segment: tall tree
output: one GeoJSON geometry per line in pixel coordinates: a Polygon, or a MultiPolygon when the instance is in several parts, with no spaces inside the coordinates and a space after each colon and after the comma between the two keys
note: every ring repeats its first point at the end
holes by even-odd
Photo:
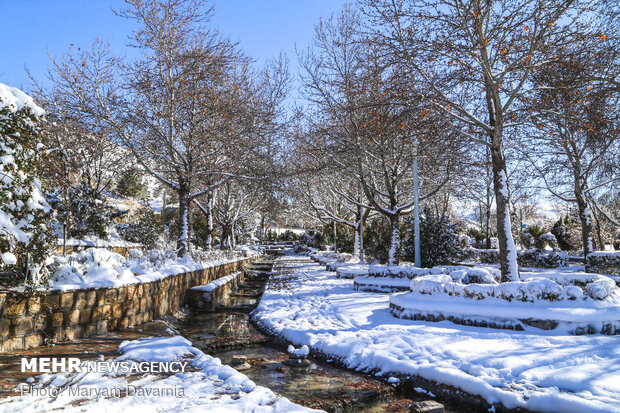
{"type": "Polygon", "coordinates": [[[264,135],[268,129],[261,120],[268,106],[281,100],[281,94],[270,95],[271,101],[265,101],[252,82],[248,62],[235,45],[204,26],[213,12],[198,0],[130,0],[120,15],[136,21],[140,27],[132,35],[133,46],[139,51],[139,58],[124,64],[111,55],[107,46],[98,41],[90,51],[53,60],[52,78],[61,91],[59,104],[80,114],[87,121],[104,129],[133,154],[135,158],[146,171],[177,194],[179,204],[178,253],[181,257],[189,250],[189,204],[240,174],[239,167],[249,155],[243,148],[255,148],[254,139],[264,135]]]}
{"type": "Polygon", "coordinates": [[[523,123],[523,97],[532,91],[531,75],[553,59],[553,51],[573,42],[579,33],[591,33],[585,16],[594,11],[591,1],[563,0],[559,1],[515,0],[487,1],[479,0],[369,0],[363,2],[369,19],[369,31],[380,39],[394,60],[410,69],[403,73],[408,76],[413,87],[427,91],[427,100],[434,110],[447,120],[455,132],[478,144],[489,148],[492,165],[494,190],[497,209],[497,230],[500,247],[500,265],[503,281],[514,281],[519,279],[516,248],[511,229],[508,183],[504,150],[507,131],[523,123]]]}
{"type": "Polygon", "coordinates": [[[605,35],[612,26],[604,26],[597,40],[585,38],[578,44],[557,50],[555,62],[537,72],[532,78],[538,92],[532,97],[532,108],[531,112],[532,130],[524,140],[526,144],[522,153],[529,160],[548,191],[559,199],[576,205],[581,223],[584,257],[594,250],[593,218],[597,212],[617,225],[619,220],[610,216],[597,200],[600,192],[617,185],[620,180],[618,161],[620,157],[620,115],[617,109],[620,96],[620,53],[617,31],[605,35]]]}
{"type": "MultiPolygon", "coordinates": [[[[304,91],[314,110],[308,117],[313,135],[309,140],[319,153],[329,153],[329,162],[349,172],[362,188],[365,200],[358,205],[379,212],[390,220],[392,237],[388,264],[397,265],[400,242],[398,229],[401,215],[410,212],[413,206],[412,166],[415,154],[413,137],[421,143],[417,155],[430,155],[432,146],[434,153],[425,159],[433,160],[434,174],[422,174],[430,185],[421,185],[428,190],[436,191],[448,178],[446,163],[441,155],[451,151],[451,141],[443,141],[448,150],[442,150],[436,135],[442,134],[435,128],[431,117],[420,116],[411,108],[420,103],[419,94],[414,94],[400,83],[396,69],[387,64],[371,38],[365,38],[359,31],[359,16],[348,4],[342,11],[316,26],[315,47],[302,56],[304,91]]],[[[420,162],[424,167],[431,168],[431,163],[420,162]]]]}

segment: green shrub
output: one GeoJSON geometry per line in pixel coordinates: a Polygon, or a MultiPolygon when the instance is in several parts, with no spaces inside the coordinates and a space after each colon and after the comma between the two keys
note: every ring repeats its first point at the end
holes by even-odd
{"type": "Polygon", "coordinates": [[[122,172],[116,186],[116,192],[120,195],[128,197],[141,198],[145,197],[147,193],[147,188],[144,182],[142,172],[139,168],[130,168],[122,172]]]}
{"type": "Polygon", "coordinates": [[[30,284],[40,284],[46,274],[45,264],[53,238],[50,228],[53,212],[42,194],[40,183],[37,177],[44,153],[38,126],[42,112],[22,91],[0,84],[0,183],[0,265],[0,272],[10,271],[17,281],[26,281],[30,284]],[[17,107],[13,98],[27,104],[23,107],[17,107]]]}
{"type": "Polygon", "coordinates": [[[162,236],[164,227],[161,218],[161,214],[157,213],[148,207],[141,207],[134,216],[134,221],[127,224],[119,225],[119,235],[124,239],[128,241],[142,244],[150,249],[154,248],[162,236]]]}
{"type": "MultiPolygon", "coordinates": [[[[429,208],[425,208],[420,220],[420,241],[421,263],[422,267],[432,267],[438,265],[447,265],[457,263],[461,259],[462,253],[462,249],[460,245],[457,226],[451,222],[447,216],[439,217],[435,216],[429,208]]],[[[407,217],[410,227],[407,238],[403,241],[403,255],[406,260],[414,262],[415,245],[414,240],[413,217],[407,217]]]]}

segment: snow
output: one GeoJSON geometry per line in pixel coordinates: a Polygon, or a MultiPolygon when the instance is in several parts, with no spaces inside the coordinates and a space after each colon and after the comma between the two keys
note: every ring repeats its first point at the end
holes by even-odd
{"type": "Polygon", "coordinates": [[[423,275],[411,280],[410,287],[413,292],[436,295],[461,296],[475,298],[479,300],[491,297],[499,298],[509,301],[522,301],[533,302],[541,300],[549,300],[554,302],[579,300],[586,301],[591,305],[592,299],[600,301],[607,300],[603,305],[618,305],[620,301],[620,291],[616,286],[614,280],[604,275],[585,273],[542,272],[530,273],[522,273],[523,281],[507,282],[499,284],[497,281],[499,277],[497,269],[470,268],[448,272],[449,276],[445,274],[450,267],[434,267],[432,271],[443,270],[429,275],[423,275]],[[584,285],[583,289],[577,285],[584,285]]]}
{"type": "Polygon", "coordinates": [[[357,276],[369,274],[369,264],[364,264],[346,263],[348,264],[341,265],[336,268],[336,272],[340,278],[353,278],[357,276]]]}
{"type": "Polygon", "coordinates": [[[615,257],[620,258],[620,251],[611,252],[605,251],[595,251],[588,254],[588,256],[607,257],[615,257]]]}
{"type": "Polygon", "coordinates": [[[200,291],[210,293],[224,285],[230,282],[242,274],[242,272],[238,272],[219,278],[205,285],[197,286],[191,288],[191,290],[200,291]]]}
{"type": "Polygon", "coordinates": [[[31,97],[19,89],[0,83],[0,109],[7,107],[12,111],[16,111],[28,108],[35,117],[40,117],[44,115],[45,111],[37,105],[31,97]]]}
{"type": "MultiPolygon", "coordinates": [[[[547,331],[528,326],[522,331],[501,330],[458,325],[447,321],[432,323],[394,318],[389,310],[390,295],[354,291],[352,281],[338,278],[306,257],[289,257],[279,258],[273,271],[283,273],[272,277],[253,317],[262,326],[297,346],[306,345],[311,349],[343,363],[353,369],[367,371],[376,370],[385,377],[401,377],[413,375],[457,387],[466,392],[482,397],[491,403],[500,403],[509,408],[520,408],[548,412],[620,412],[620,342],[617,336],[595,335],[581,336],[571,335],[561,329],[547,331]]],[[[499,312],[518,304],[522,307],[528,303],[504,303],[499,312]]],[[[562,314],[560,307],[571,309],[563,301],[553,312],[558,315],[562,314]]],[[[443,309],[452,308],[452,299],[442,301],[443,309]]],[[[584,313],[574,314],[587,320],[594,316],[584,313]]],[[[469,304],[480,303],[470,299],[469,304]]]]}
{"type": "Polygon", "coordinates": [[[52,273],[49,279],[49,288],[60,290],[70,290],[96,287],[101,288],[118,287],[130,284],[153,282],[173,275],[200,270],[244,259],[244,257],[234,258],[217,258],[217,254],[213,254],[209,260],[194,260],[189,255],[183,258],[176,258],[174,253],[168,254],[160,250],[148,250],[144,255],[134,254],[127,259],[118,254],[102,248],[90,248],[83,251],[64,256],[54,256],[55,262],[50,269],[52,273]]]}
{"type": "Polygon", "coordinates": [[[542,302],[536,303],[508,302],[501,300],[492,300],[478,301],[460,297],[433,296],[429,297],[414,293],[400,293],[390,296],[390,302],[404,308],[411,312],[449,315],[466,317],[489,321],[500,321],[526,319],[532,319],[553,320],[567,323],[564,331],[569,332],[573,324],[591,324],[613,322],[620,320],[620,302],[613,306],[583,306],[576,303],[563,303],[542,302]]]}
{"type": "Polygon", "coordinates": [[[93,235],[88,235],[81,239],[77,239],[71,238],[67,239],[65,244],[63,238],[58,238],[56,244],[57,246],[61,246],[65,245],[75,247],[102,247],[113,248],[117,247],[122,248],[143,247],[140,243],[135,243],[124,240],[119,237],[118,238],[114,237],[109,240],[105,240],[100,238],[93,235]]]}
{"type": "Polygon", "coordinates": [[[277,233],[279,235],[283,234],[288,231],[290,231],[297,235],[301,235],[302,234],[307,230],[302,228],[288,227],[268,227],[266,232],[270,232],[273,231],[277,233]]]}
{"type": "Polygon", "coordinates": [[[304,345],[297,349],[292,345],[288,345],[287,351],[289,354],[297,356],[303,358],[307,357],[309,354],[309,350],[308,346],[304,345]]]}
{"type": "Polygon", "coordinates": [[[354,278],[354,282],[356,289],[365,291],[386,292],[391,292],[395,290],[404,290],[409,288],[410,280],[406,278],[378,277],[358,276],[354,278]]]}
{"type": "Polygon", "coordinates": [[[5,265],[10,266],[16,265],[17,262],[17,258],[13,253],[9,252],[4,252],[6,253],[2,253],[1,258],[5,265]]]}
{"type": "Polygon", "coordinates": [[[220,359],[209,356],[191,345],[189,341],[180,336],[143,339],[123,342],[119,348],[120,355],[115,361],[128,360],[136,362],[164,362],[183,361],[190,364],[191,368],[172,374],[166,373],[128,374],[124,372],[87,372],[44,374],[36,377],[36,382],[30,380],[32,387],[40,389],[56,389],[62,392],[56,397],[34,394],[5,398],[0,401],[0,412],[31,411],[44,412],[61,410],[66,412],[153,411],[199,411],[224,412],[317,412],[293,403],[262,386],[258,386],[251,380],[231,367],[221,364],[220,359]],[[98,397],[96,392],[111,389],[123,389],[132,386],[140,391],[122,398],[117,395],[98,397]],[[70,394],[71,390],[79,390],[78,394],[70,394]],[[93,392],[84,397],[83,391],[93,392]]]}

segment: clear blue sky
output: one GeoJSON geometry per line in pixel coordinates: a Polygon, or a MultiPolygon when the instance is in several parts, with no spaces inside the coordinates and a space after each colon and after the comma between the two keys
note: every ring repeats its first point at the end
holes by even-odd
{"type": "MultiPolygon", "coordinates": [[[[123,8],[124,0],[0,0],[0,82],[25,89],[29,88],[30,82],[24,69],[26,65],[38,80],[44,82],[48,60],[48,52],[53,55],[61,54],[67,50],[70,43],[83,47],[89,46],[96,37],[110,42],[116,55],[131,52],[124,46],[132,27],[130,22],[115,15],[111,10],[123,8]]],[[[346,0],[219,0],[215,2],[216,14],[211,23],[223,34],[240,43],[242,48],[261,63],[283,51],[289,56],[292,73],[297,74],[297,58],[295,54],[295,43],[302,49],[311,43],[314,27],[320,17],[326,17],[340,8],[346,0]]]]}

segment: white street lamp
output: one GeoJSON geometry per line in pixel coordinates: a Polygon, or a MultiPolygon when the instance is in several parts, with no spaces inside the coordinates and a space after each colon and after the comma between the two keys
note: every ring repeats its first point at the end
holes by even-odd
{"type": "Polygon", "coordinates": [[[417,138],[413,136],[412,140],[414,151],[413,175],[414,181],[414,246],[415,250],[414,255],[414,262],[416,267],[421,267],[420,237],[419,205],[419,196],[418,173],[418,150],[419,142],[417,138]]]}

